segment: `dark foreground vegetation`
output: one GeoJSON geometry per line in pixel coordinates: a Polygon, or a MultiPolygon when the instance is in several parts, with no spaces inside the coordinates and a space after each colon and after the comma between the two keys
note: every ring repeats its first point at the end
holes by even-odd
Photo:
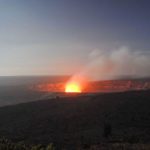
{"type": "Polygon", "coordinates": [[[20,142],[14,143],[4,138],[3,138],[1,139],[0,140],[0,150],[55,150],[54,146],[52,145],[54,144],[50,144],[44,147],[43,146],[39,144],[40,145],[27,145],[23,142],[20,142]]]}
{"type": "MultiPolygon", "coordinates": [[[[94,145],[88,145],[90,146],[85,145],[81,145],[75,148],[77,150],[86,150],[84,149],[89,150],[149,150],[150,148],[150,144],[146,144],[134,143],[135,144],[127,143],[100,143],[102,144],[94,145]]],[[[43,146],[39,144],[37,145],[26,145],[26,144],[22,142],[14,143],[8,140],[3,138],[4,139],[0,139],[0,150],[54,150],[56,149],[54,145],[53,147],[53,144],[50,144],[46,146],[43,146]]],[[[62,150],[66,150],[64,149],[66,148],[62,149],[62,150]]]]}
{"type": "Polygon", "coordinates": [[[54,149],[87,149],[91,150],[104,149],[116,149],[120,150],[127,149],[138,149],[142,150],[146,149],[150,149],[149,142],[150,144],[150,98],[150,91],[134,91],[132,92],[116,93],[93,95],[78,96],[72,97],[52,99],[9,106],[4,107],[0,108],[0,138],[4,137],[12,141],[7,143],[1,140],[0,145],[3,149],[0,147],[0,150],[16,150],[16,146],[26,146],[26,148],[17,148],[20,150],[25,150],[29,149],[34,150],[48,150],[45,148],[54,149]],[[7,146],[11,146],[12,148],[7,148],[7,146]]]}

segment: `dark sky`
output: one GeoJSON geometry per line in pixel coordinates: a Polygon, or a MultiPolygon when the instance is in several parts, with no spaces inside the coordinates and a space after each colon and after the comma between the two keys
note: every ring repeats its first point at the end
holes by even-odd
{"type": "Polygon", "coordinates": [[[150,41],[150,0],[0,0],[0,71],[0,75],[29,75],[52,74],[70,74],[76,72],[78,69],[86,64],[89,53],[95,49],[102,49],[106,51],[110,51],[113,49],[123,46],[129,47],[135,51],[149,51],[150,47],[149,41],[150,41]]]}

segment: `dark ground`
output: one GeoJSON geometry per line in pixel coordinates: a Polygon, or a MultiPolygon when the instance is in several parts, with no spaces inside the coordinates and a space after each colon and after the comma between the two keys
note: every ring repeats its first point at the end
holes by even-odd
{"type": "Polygon", "coordinates": [[[112,142],[124,142],[137,143],[135,142],[150,143],[150,91],[149,90],[145,91],[139,91],[116,93],[105,94],[101,94],[93,96],[87,96],[62,98],[56,99],[49,99],[40,101],[32,102],[10,106],[0,107],[0,137],[5,137],[15,142],[21,141],[25,141],[26,143],[43,144],[53,143],[58,147],[74,147],[80,145],[92,145],[101,143],[106,141],[106,140],[103,136],[104,125],[107,121],[112,127],[112,135],[107,141],[112,142]]]}

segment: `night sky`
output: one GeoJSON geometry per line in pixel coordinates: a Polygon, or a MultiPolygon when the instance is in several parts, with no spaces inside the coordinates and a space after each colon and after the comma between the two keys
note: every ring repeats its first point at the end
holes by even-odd
{"type": "Polygon", "coordinates": [[[149,52],[150,48],[150,0],[0,0],[0,76],[11,75],[57,75],[72,74],[82,69],[89,60],[89,55],[93,50],[98,49],[108,52],[123,46],[130,48],[132,51],[149,52]]]}

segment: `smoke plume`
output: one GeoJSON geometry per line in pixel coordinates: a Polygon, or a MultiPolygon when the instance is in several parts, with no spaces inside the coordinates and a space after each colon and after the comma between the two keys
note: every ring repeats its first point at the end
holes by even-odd
{"type": "Polygon", "coordinates": [[[81,72],[72,77],[72,79],[76,79],[79,78],[79,80],[87,79],[90,80],[104,80],[115,79],[125,77],[131,77],[135,78],[140,77],[150,77],[150,53],[146,51],[134,51],[126,47],[122,47],[120,48],[115,50],[105,51],[97,49],[92,51],[89,55],[89,62],[84,68],[81,72]]]}

